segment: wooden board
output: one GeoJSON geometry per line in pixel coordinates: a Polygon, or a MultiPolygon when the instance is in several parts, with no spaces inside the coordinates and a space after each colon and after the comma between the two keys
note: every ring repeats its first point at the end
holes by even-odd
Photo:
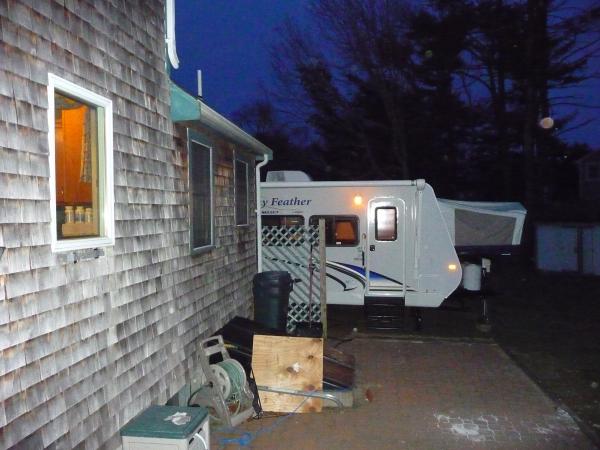
{"type": "MultiPolygon", "coordinates": [[[[323,380],[323,340],[319,338],[308,338],[277,336],[255,335],[253,342],[252,366],[257,385],[275,388],[282,388],[303,391],[322,390],[323,380]]],[[[262,406],[265,411],[276,412],[320,412],[322,408],[322,399],[310,398],[298,409],[305,397],[259,391],[262,406]]]]}
{"type": "MultiPolygon", "coordinates": [[[[226,343],[233,345],[235,349],[229,349],[230,355],[241,363],[249,373],[251,365],[253,342],[253,336],[259,334],[277,336],[286,336],[282,332],[265,327],[252,320],[236,316],[228,322],[225,326],[215,333],[215,335],[222,335],[226,343]]],[[[352,389],[354,385],[355,360],[353,355],[346,354],[335,348],[325,339],[323,355],[323,390],[352,389]]]]}

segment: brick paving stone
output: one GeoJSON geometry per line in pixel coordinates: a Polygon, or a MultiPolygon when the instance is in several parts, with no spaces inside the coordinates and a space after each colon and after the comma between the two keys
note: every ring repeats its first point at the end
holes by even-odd
{"type": "MultiPolygon", "coordinates": [[[[595,449],[594,445],[579,429],[567,412],[559,408],[527,377],[494,342],[460,342],[435,339],[423,342],[359,338],[345,344],[339,348],[357,358],[358,397],[362,399],[365,389],[370,388],[374,396],[371,402],[362,402],[353,408],[341,410],[327,409],[322,414],[303,414],[284,421],[277,427],[253,436],[252,449],[279,449],[284,442],[286,449],[435,449],[595,449]]],[[[254,433],[273,424],[273,418],[245,423],[242,430],[254,433]]],[[[215,433],[215,445],[220,435],[215,433]]],[[[225,448],[238,448],[231,444],[225,448]]]]}

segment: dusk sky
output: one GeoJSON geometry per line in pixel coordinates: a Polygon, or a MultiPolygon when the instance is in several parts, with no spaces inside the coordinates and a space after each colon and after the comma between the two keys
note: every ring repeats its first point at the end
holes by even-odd
{"type": "MultiPolygon", "coordinates": [[[[179,69],[172,72],[173,79],[190,93],[196,94],[196,70],[201,69],[203,73],[203,95],[206,103],[228,118],[241,107],[256,99],[261,98],[260,82],[269,85],[271,78],[269,48],[277,38],[276,28],[288,16],[299,18],[305,17],[305,7],[309,0],[177,0],[176,30],[177,34],[177,49],[181,64],[179,69]]],[[[582,141],[600,149],[600,110],[580,109],[580,118],[590,118],[595,121],[582,128],[564,136],[570,141],[582,141]]],[[[596,81],[576,91],[576,95],[585,102],[600,105],[600,84],[596,81]]]]}
{"type": "Polygon", "coordinates": [[[191,93],[196,93],[196,70],[201,68],[203,75],[203,93],[205,102],[222,114],[228,117],[243,105],[260,97],[259,82],[269,83],[271,73],[270,69],[269,46],[277,37],[275,28],[288,16],[302,16],[307,0],[178,0],[176,4],[177,8],[176,26],[177,36],[177,50],[181,62],[180,69],[172,72],[173,79],[191,93]]]}

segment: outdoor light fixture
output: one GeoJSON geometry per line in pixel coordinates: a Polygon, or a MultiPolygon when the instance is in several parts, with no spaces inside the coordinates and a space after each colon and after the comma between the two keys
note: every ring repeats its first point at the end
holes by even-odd
{"type": "Polygon", "coordinates": [[[448,270],[451,272],[453,272],[457,270],[457,265],[452,263],[448,265],[448,270]]]}
{"type": "Polygon", "coordinates": [[[548,116],[541,119],[539,123],[540,127],[544,129],[550,129],[554,126],[554,122],[553,118],[548,116]]]}
{"type": "Polygon", "coordinates": [[[355,195],[353,199],[353,202],[355,206],[359,206],[362,205],[363,201],[363,199],[361,195],[355,195]]]}

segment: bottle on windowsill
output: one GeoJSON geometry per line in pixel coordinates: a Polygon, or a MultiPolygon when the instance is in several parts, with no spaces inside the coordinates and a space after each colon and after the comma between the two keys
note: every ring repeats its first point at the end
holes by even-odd
{"type": "Polygon", "coordinates": [[[75,210],[75,222],[78,223],[83,223],[85,219],[85,210],[83,206],[77,206],[75,210]]]}
{"type": "Polygon", "coordinates": [[[65,206],[64,215],[64,222],[67,223],[73,223],[74,221],[74,213],[73,206],[65,206]]]}

